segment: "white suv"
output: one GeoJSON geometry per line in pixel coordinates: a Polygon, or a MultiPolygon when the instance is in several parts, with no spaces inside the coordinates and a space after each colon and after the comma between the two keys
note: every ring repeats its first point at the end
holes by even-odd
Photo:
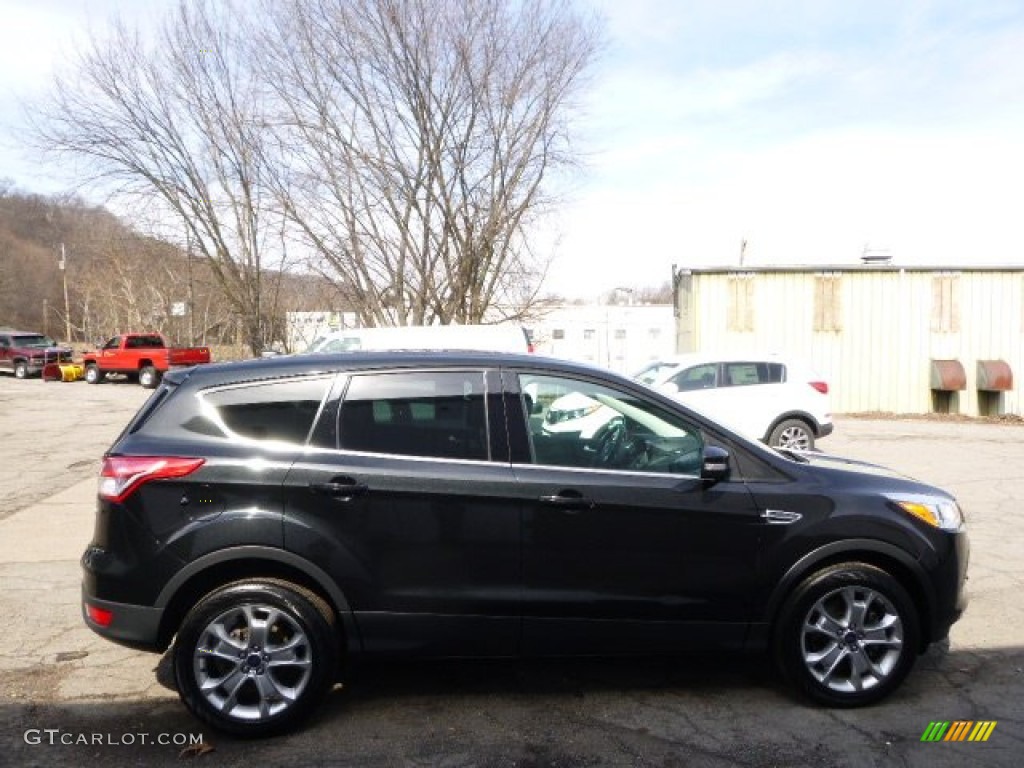
{"type": "Polygon", "coordinates": [[[721,356],[698,354],[686,354],[654,361],[635,374],[634,378],[708,416],[729,425],[737,431],[773,446],[797,450],[813,450],[816,439],[830,434],[833,429],[828,396],[828,384],[808,368],[794,361],[772,356],[721,356]]]}

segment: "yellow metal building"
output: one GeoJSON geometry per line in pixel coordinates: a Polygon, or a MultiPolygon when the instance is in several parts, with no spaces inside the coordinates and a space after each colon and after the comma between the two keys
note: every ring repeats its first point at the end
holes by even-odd
{"type": "Polygon", "coordinates": [[[739,355],[772,351],[806,360],[830,382],[833,410],[838,413],[872,412],[921,413],[940,411],[975,415],[1024,414],[1020,383],[1024,368],[1024,268],[1002,267],[943,268],[868,264],[835,268],[782,267],[674,269],[678,353],[720,351],[739,355]]]}

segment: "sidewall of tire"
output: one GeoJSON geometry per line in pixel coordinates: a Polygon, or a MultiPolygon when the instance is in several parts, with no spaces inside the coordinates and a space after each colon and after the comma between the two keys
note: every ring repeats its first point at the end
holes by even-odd
{"type": "Polygon", "coordinates": [[[776,663],[784,676],[802,695],[820,704],[833,707],[854,707],[871,705],[885,698],[901,684],[915,663],[918,653],[920,633],[919,617],[910,596],[895,578],[883,570],[869,564],[852,562],[835,565],[811,575],[796,588],[784,605],[775,624],[774,641],[774,652],[776,663]],[[813,604],[825,594],[845,586],[864,586],[882,594],[892,605],[899,614],[903,629],[902,655],[888,678],[871,689],[856,693],[843,693],[830,690],[816,680],[804,664],[801,648],[801,630],[803,622],[813,604]]]}
{"type": "Polygon", "coordinates": [[[775,426],[771,431],[768,438],[768,445],[773,447],[777,444],[776,435],[783,431],[790,426],[798,426],[806,432],[808,439],[808,450],[813,449],[815,445],[815,438],[814,431],[803,419],[793,418],[784,420],[775,426]]]}
{"type": "Polygon", "coordinates": [[[198,718],[221,731],[243,737],[260,737],[273,735],[295,728],[310,715],[336,680],[339,660],[339,645],[333,615],[322,600],[302,588],[271,580],[230,584],[210,594],[198,603],[186,616],[176,637],[172,651],[174,675],[180,698],[189,710],[198,718]],[[309,638],[313,660],[309,682],[300,697],[284,712],[275,717],[254,723],[231,718],[213,708],[199,690],[195,677],[193,663],[196,645],[208,624],[220,614],[245,604],[272,605],[287,612],[294,621],[298,622],[309,638]]]}
{"type": "Polygon", "coordinates": [[[142,387],[149,389],[153,389],[158,385],[160,378],[159,374],[156,369],[151,366],[144,366],[139,373],[139,382],[142,387]]]}
{"type": "Polygon", "coordinates": [[[85,376],[87,383],[94,384],[99,384],[103,377],[98,367],[94,364],[86,365],[85,376]]]}

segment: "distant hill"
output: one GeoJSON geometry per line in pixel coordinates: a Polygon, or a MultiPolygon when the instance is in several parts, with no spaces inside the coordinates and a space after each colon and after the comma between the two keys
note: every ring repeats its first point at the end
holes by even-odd
{"type": "MultiPolygon", "coordinates": [[[[210,271],[199,257],[189,260],[182,248],[140,233],[103,207],[92,206],[73,196],[47,197],[18,191],[0,181],[0,326],[42,331],[66,341],[92,343],[113,333],[136,330],[157,330],[182,343],[230,344],[235,342],[239,325],[210,271]],[[62,242],[66,258],[71,339],[65,339],[65,303],[60,259],[62,242]],[[180,314],[191,300],[193,314],[180,314]]],[[[291,310],[342,310],[331,282],[317,276],[266,271],[263,284],[267,344],[284,337],[284,313],[291,310]]]]}

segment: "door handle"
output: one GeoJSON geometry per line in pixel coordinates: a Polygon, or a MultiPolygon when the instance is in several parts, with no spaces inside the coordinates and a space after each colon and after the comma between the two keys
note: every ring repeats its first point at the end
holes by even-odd
{"type": "Polygon", "coordinates": [[[592,509],[595,505],[593,500],[576,492],[565,492],[555,495],[544,495],[539,498],[539,502],[568,511],[577,511],[581,509],[592,509]]]}
{"type": "Polygon", "coordinates": [[[309,486],[311,491],[316,494],[325,495],[341,500],[349,500],[368,491],[368,487],[366,484],[351,482],[333,482],[313,483],[309,486]]]}

